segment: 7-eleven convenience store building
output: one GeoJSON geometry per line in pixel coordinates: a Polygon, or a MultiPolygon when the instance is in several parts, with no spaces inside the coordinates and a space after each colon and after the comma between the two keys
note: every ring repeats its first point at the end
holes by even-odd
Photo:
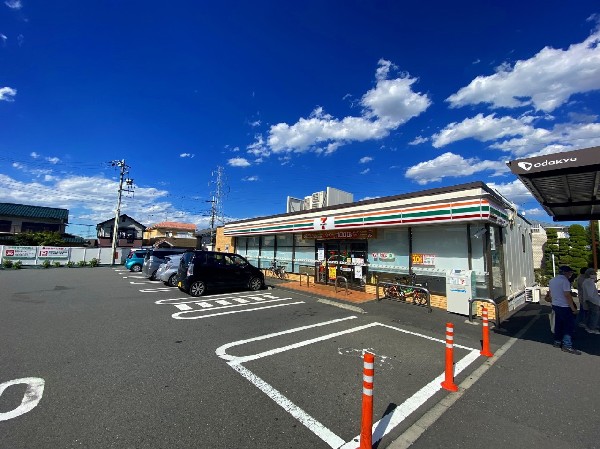
{"type": "Polygon", "coordinates": [[[418,282],[426,282],[431,293],[432,306],[446,308],[451,285],[448,281],[453,273],[468,273],[473,297],[491,299],[509,309],[514,298],[524,296],[525,288],[533,285],[534,279],[530,223],[515,212],[513,205],[481,181],[466,184],[307,210],[228,223],[217,231],[217,249],[239,253],[259,268],[268,268],[274,260],[279,265],[284,265],[292,280],[308,274],[315,283],[333,283],[338,276],[343,276],[352,288],[374,293],[378,282],[394,281],[395,277],[415,272],[418,282]]]}

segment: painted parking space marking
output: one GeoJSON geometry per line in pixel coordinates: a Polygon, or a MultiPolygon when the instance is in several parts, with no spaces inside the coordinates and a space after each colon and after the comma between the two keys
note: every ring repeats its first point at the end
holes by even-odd
{"type": "Polygon", "coordinates": [[[28,385],[20,405],[14,409],[9,411],[0,413],[0,421],[4,421],[10,419],[15,418],[30,411],[37,406],[41,399],[43,394],[45,383],[44,379],[35,377],[30,377],[26,378],[22,378],[0,383],[0,397],[8,387],[21,384],[25,384],[28,385]]]}
{"type": "MultiPolygon", "coordinates": [[[[236,356],[228,354],[228,350],[234,347],[261,340],[271,339],[286,334],[294,333],[317,327],[330,325],[346,320],[357,319],[356,315],[349,317],[300,327],[276,333],[268,334],[245,340],[241,340],[223,345],[216,350],[216,354],[241,375],[258,388],[280,406],[331,447],[338,449],[352,449],[356,448],[360,435],[347,442],[295,404],[276,389],[243,365],[245,363],[274,355],[334,338],[346,334],[363,331],[368,328],[381,327],[422,338],[445,345],[445,340],[440,339],[377,322],[355,327],[288,345],[251,355],[243,356],[236,356]]],[[[376,443],[402,422],[441,389],[441,383],[446,375],[442,372],[401,404],[397,406],[372,425],[373,434],[372,442],[376,443]]],[[[455,376],[463,371],[479,357],[479,350],[461,345],[454,345],[470,352],[455,363],[455,376]]]]}
{"type": "MultiPolygon", "coordinates": [[[[218,294],[199,298],[187,296],[156,300],[154,304],[173,306],[178,310],[171,315],[173,319],[187,320],[200,319],[240,313],[253,312],[279,307],[294,305],[305,304],[305,301],[296,301],[291,297],[280,297],[268,292],[262,293],[250,292],[252,293],[241,292],[237,293],[218,294]]],[[[164,287],[166,288],[142,289],[139,291],[153,293],[170,291],[178,287],[164,287]]]]}
{"type": "Polygon", "coordinates": [[[173,290],[173,287],[161,287],[157,288],[153,288],[141,289],[139,291],[143,293],[153,293],[164,292],[168,292],[173,290]]]}

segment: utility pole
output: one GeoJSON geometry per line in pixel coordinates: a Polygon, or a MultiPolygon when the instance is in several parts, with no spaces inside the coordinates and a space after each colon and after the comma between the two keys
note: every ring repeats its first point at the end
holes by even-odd
{"type": "Polygon", "coordinates": [[[129,169],[130,167],[126,164],[124,159],[119,161],[112,161],[111,164],[114,167],[119,167],[120,171],[118,194],[118,197],[115,216],[112,239],[112,247],[111,251],[112,255],[112,261],[111,265],[115,265],[115,254],[117,245],[118,237],[118,222],[120,215],[121,201],[122,197],[122,193],[125,189],[126,192],[131,192],[130,188],[133,184],[133,180],[129,178],[125,179],[125,175],[129,173],[129,169]],[[126,187],[124,190],[123,186],[125,180],[126,187]]]}

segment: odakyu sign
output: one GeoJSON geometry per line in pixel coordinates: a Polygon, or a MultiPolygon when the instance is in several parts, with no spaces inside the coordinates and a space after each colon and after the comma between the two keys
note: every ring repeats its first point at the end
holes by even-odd
{"type": "Polygon", "coordinates": [[[569,168],[589,166],[600,165],[600,147],[593,147],[579,150],[550,154],[512,161],[507,163],[513,173],[517,175],[525,175],[539,172],[560,170],[569,168]]]}
{"type": "Polygon", "coordinates": [[[517,165],[524,170],[529,171],[533,168],[545,167],[568,163],[569,162],[577,162],[576,156],[571,158],[555,159],[547,159],[542,162],[538,162],[534,163],[523,161],[518,163],[517,165]]]}

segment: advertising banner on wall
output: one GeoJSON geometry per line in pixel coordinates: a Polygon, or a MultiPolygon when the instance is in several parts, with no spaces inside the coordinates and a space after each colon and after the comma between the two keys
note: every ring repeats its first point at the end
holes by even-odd
{"type": "Polygon", "coordinates": [[[3,258],[14,259],[35,259],[36,255],[36,251],[37,247],[33,246],[5,246],[4,251],[3,258]]]}
{"type": "Polygon", "coordinates": [[[39,248],[38,257],[43,258],[68,258],[69,254],[69,247],[47,247],[43,246],[39,248]]]}
{"type": "Polygon", "coordinates": [[[435,255],[431,254],[426,254],[414,253],[410,256],[412,256],[412,265],[429,266],[435,266],[435,255]]]}

